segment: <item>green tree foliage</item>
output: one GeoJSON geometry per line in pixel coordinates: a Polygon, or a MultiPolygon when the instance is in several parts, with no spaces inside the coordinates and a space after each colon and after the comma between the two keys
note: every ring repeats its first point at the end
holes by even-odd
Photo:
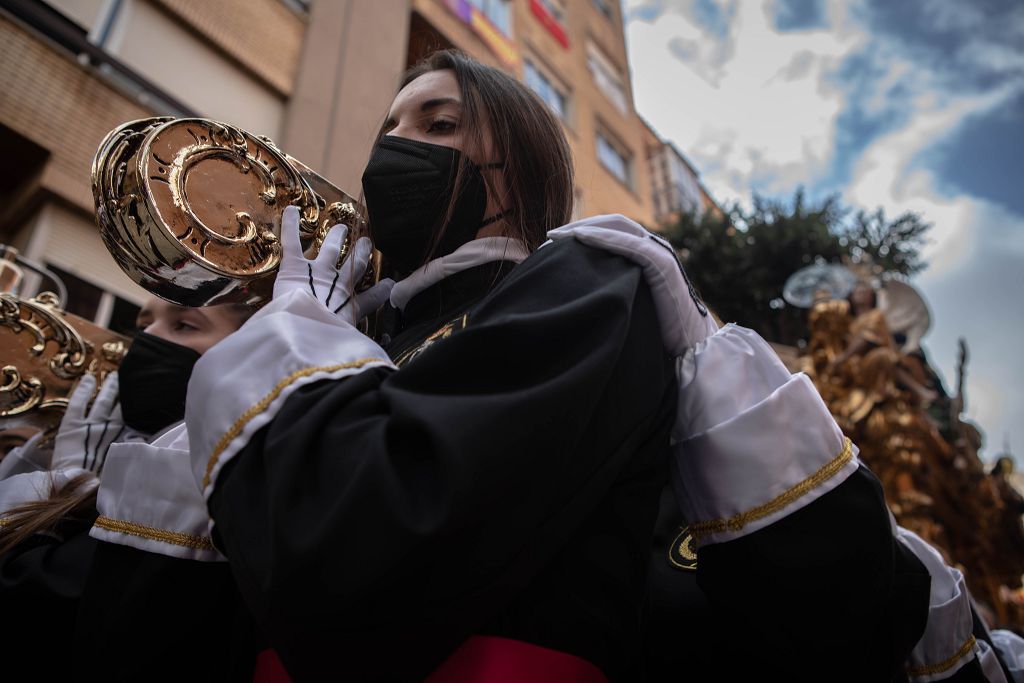
{"type": "Polygon", "coordinates": [[[677,222],[663,227],[663,232],[679,251],[692,282],[721,320],[751,327],[767,339],[792,346],[807,338],[806,310],[793,307],[782,298],[782,289],[789,275],[815,262],[873,262],[878,272],[893,272],[908,276],[925,268],[920,254],[929,226],[918,214],[906,212],[890,222],[880,208],[872,213],[850,210],[835,194],[816,203],[808,202],[802,189],[798,189],[791,203],[755,195],[749,209],[734,203],[722,216],[708,212],[699,220],[684,214],[677,222]]]}

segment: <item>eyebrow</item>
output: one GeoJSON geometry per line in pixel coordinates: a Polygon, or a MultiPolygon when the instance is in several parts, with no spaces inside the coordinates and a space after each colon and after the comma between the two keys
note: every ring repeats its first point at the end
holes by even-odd
{"type": "Polygon", "coordinates": [[[421,104],[420,111],[423,112],[448,104],[453,104],[460,107],[462,103],[458,99],[449,97],[437,98],[427,100],[421,104]]]}
{"type": "MultiPolygon", "coordinates": [[[[435,98],[424,101],[420,106],[420,112],[422,113],[450,104],[455,106],[461,108],[462,102],[458,99],[450,97],[445,97],[441,98],[435,98]]],[[[389,116],[382,126],[384,130],[395,126],[396,122],[393,116],[389,116]]]]}

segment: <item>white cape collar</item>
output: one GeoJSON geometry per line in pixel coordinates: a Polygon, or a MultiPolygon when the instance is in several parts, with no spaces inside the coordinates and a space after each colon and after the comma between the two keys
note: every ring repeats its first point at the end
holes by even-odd
{"type": "Polygon", "coordinates": [[[522,241],[509,237],[498,236],[476,239],[466,243],[450,254],[431,261],[394,285],[390,297],[391,305],[402,311],[414,296],[447,277],[476,266],[495,261],[508,261],[519,263],[529,256],[529,251],[522,241]]]}

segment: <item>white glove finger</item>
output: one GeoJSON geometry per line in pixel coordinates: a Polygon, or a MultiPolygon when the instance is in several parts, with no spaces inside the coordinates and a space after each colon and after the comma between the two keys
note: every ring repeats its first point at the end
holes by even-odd
{"type": "Polygon", "coordinates": [[[347,283],[351,284],[353,288],[357,281],[362,278],[368,264],[373,247],[369,237],[361,237],[356,242],[346,260],[341,272],[343,280],[347,283]]]}
{"type": "Polygon", "coordinates": [[[341,249],[348,232],[348,227],[343,224],[336,224],[330,228],[321,246],[316,259],[316,264],[326,271],[328,269],[333,271],[338,260],[341,249]]]}
{"type": "Polygon", "coordinates": [[[366,290],[354,296],[355,314],[354,318],[357,323],[371,313],[380,308],[383,304],[389,300],[391,291],[395,283],[390,279],[384,279],[366,290]]]}
{"type": "Polygon", "coordinates": [[[304,257],[301,245],[299,224],[300,212],[297,206],[287,206],[283,213],[281,227],[281,241],[284,259],[289,261],[297,259],[304,259],[304,257]]]}
{"type": "Polygon", "coordinates": [[[68,405],[62,423],[64,425],[65,421],[74,420],[81,421],[85,419],[87,406],[95,390],[96,384],[96,378],[90,372],[81,377],[77,385],[69,398],[68,405]]]}
{"type": "Polygon", "coordinates": [[[96,420],[106,419],[109,417],[118,397],[119,387],[117,373],[112,371],[104,381],[89,413],[89,420],[96,420]]]}

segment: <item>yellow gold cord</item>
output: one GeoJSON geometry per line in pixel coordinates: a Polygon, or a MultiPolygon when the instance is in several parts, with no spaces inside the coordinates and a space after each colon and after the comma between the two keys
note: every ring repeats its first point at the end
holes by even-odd
{"type": "Polygon", "coordinates": [[[122,520],[117,520],[101,515],[96,520],[94,525],[105,530],[122,533],[190,548],[202,550],[214,550],[214,546],[209,538],[201,536],[179,532],[174,532],[135,523],[122,520]]]}
{"type": "Polygon", "coordinates": [[[726,531],[738,531],[747,525],[782,509],[837,474],[853,457],[852,441],[844,436],[844,444],[840,453],[816,472],[766,503],[744,512],[738,513],[727,519],[715,519],[691,524],[689,529],[694,538],[699,540],[711,534],[726,531]]]}
{"type": "Polygon", "coordinates": [[[353,362],[330,366],[309,367],[291,374],[276,385],[273,390],[257,403],[244,412],[241,416],[221,438],[217,443],[208,461],[202,484],[203,491],[208,487],[213,469],[220,455],[231,441],[239,435],[247,423],[264,410],[280,395],[282,391],[297,380],[320,372],[329,373],[344,369],[357,368],[372,362],[387,362],[383,359],[375,358],[365,358],[353,362]]]}
{"type": "Polygon", "coordinates": [[[912,677],[918,677],[945,672],[954,666],[957,662],[968,654],[972,650],[976,643],[975,637],[971,635],[955,654],[946,660],[940,663],[916,668],[907,668],[907,674],[912,677]]]}

